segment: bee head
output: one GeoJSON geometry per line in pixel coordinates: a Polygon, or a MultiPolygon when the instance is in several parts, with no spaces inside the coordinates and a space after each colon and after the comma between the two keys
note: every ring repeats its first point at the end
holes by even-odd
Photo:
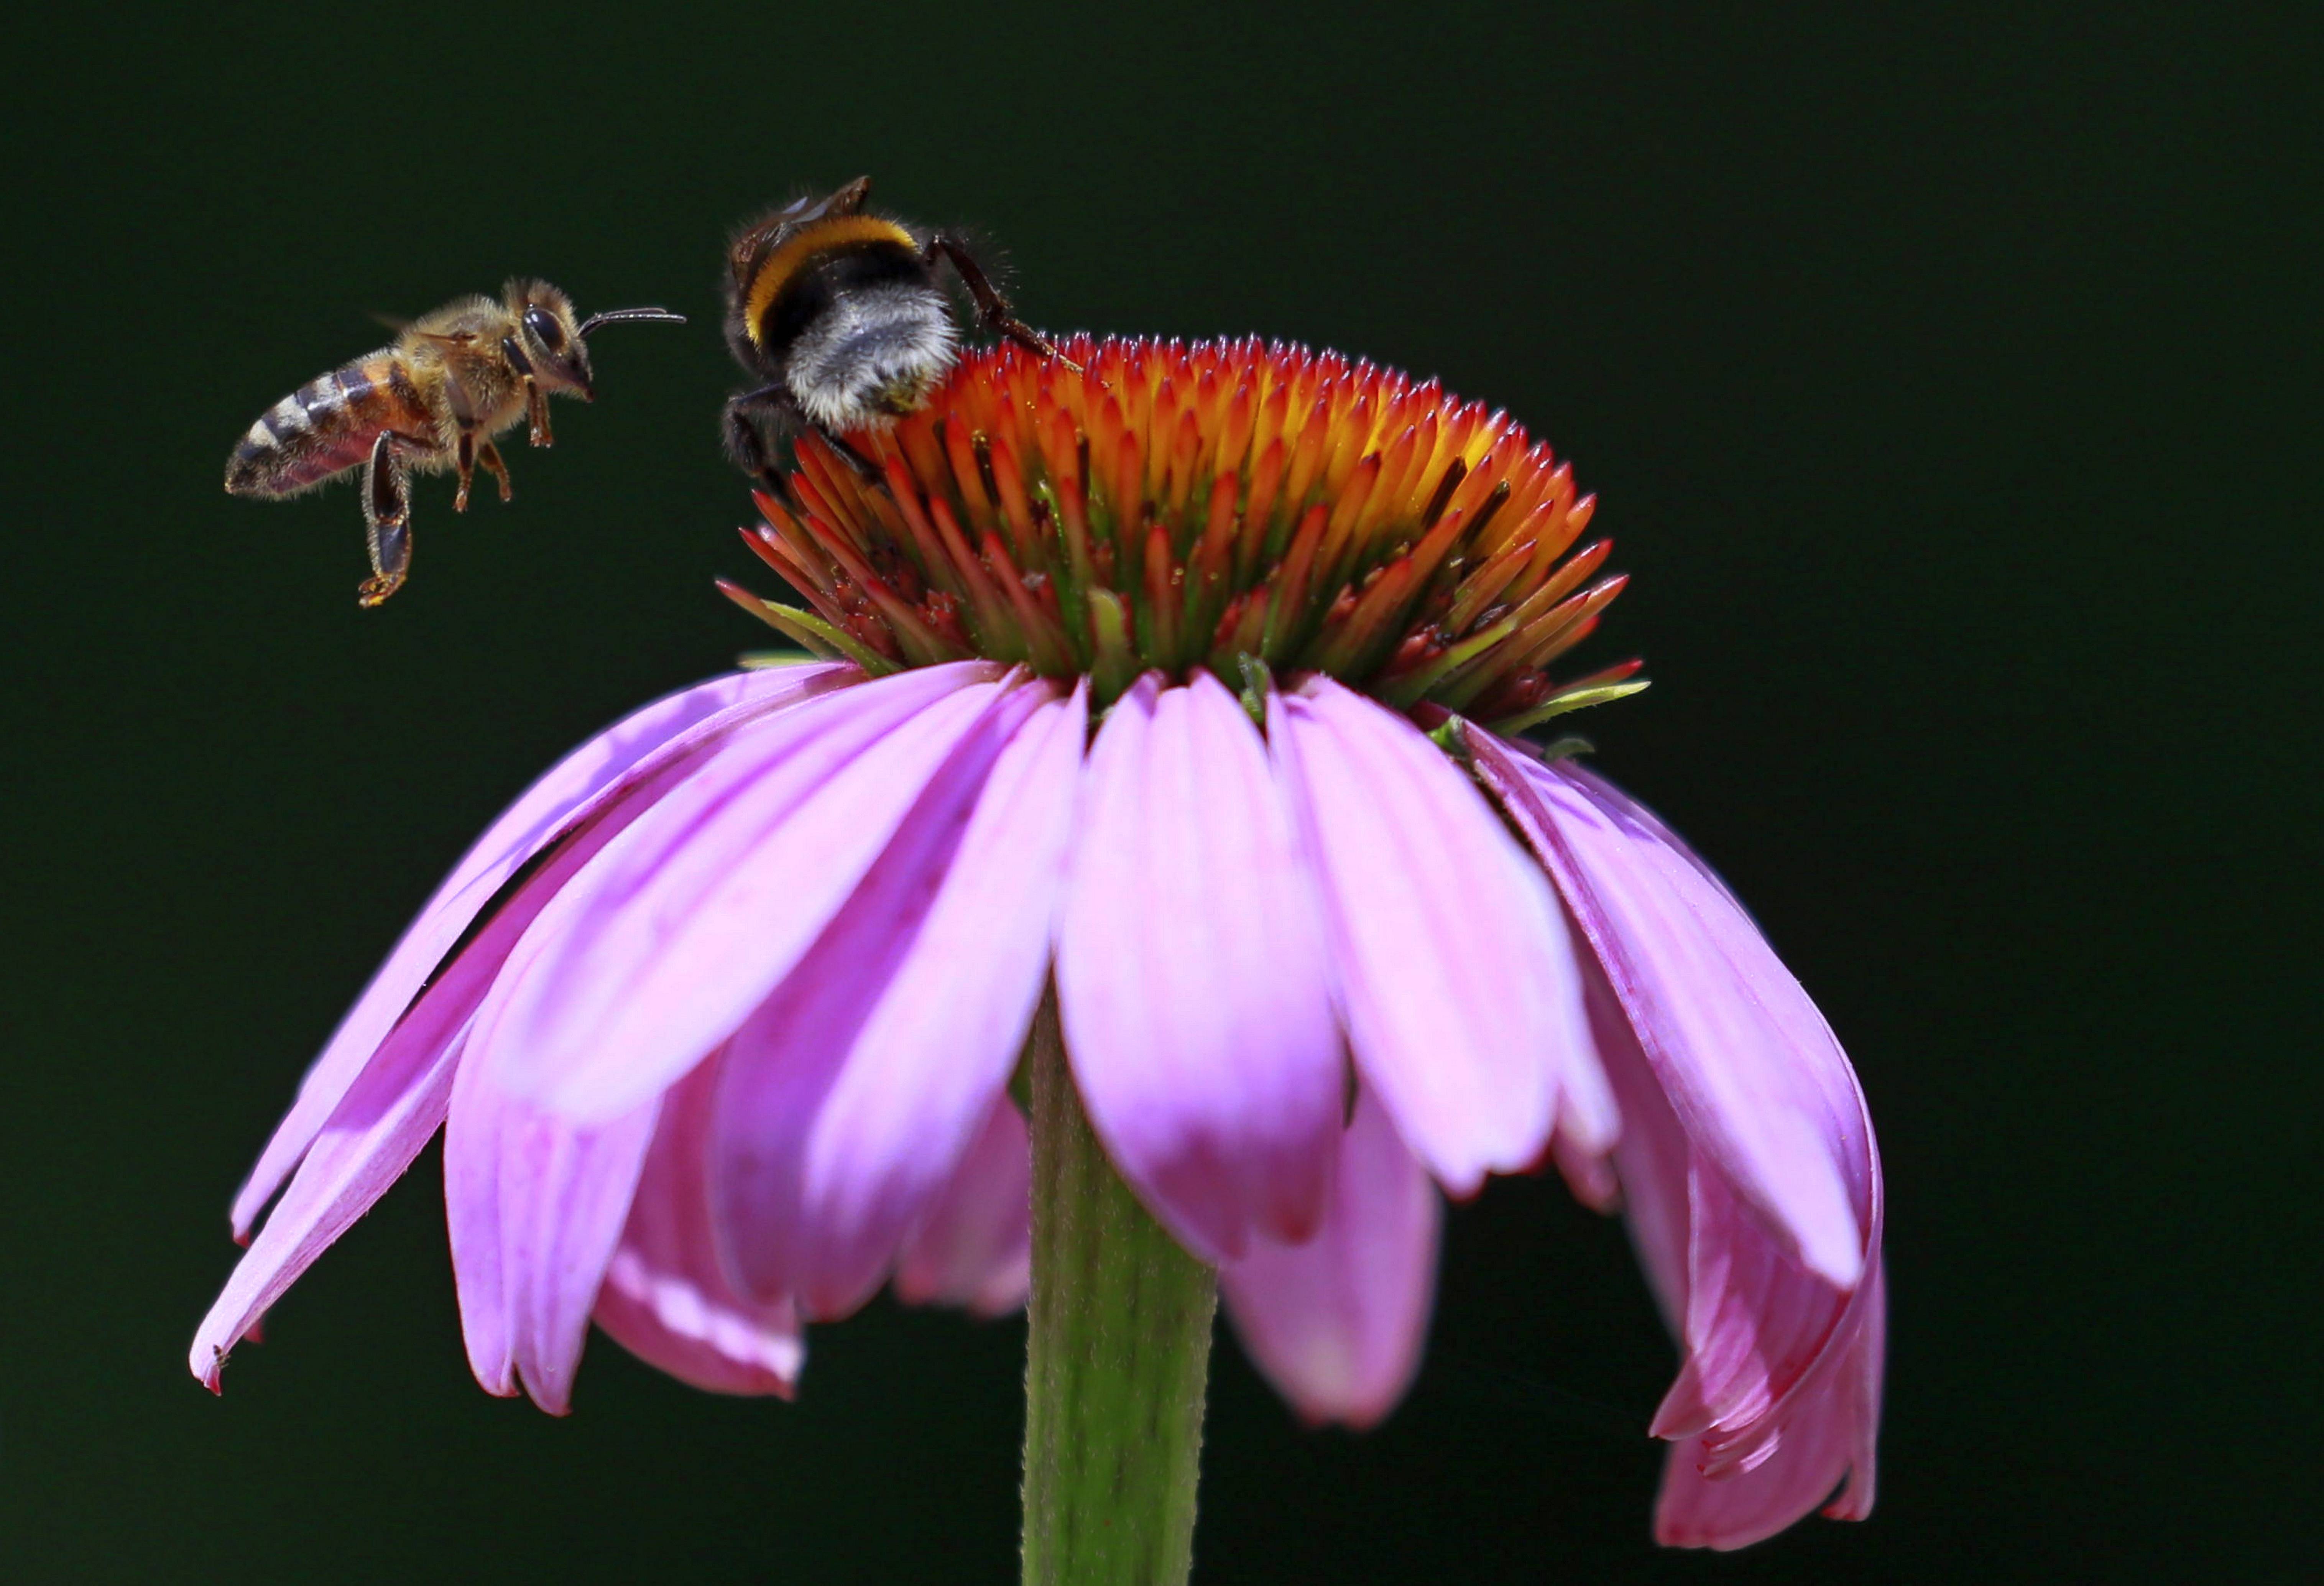
{"type": "Polygon", "coordinates": [[[592,372],[583,330],[568,296],[546,281],[519,280],[508,284],[506,303],[517,322],[517,335],[534,377],[548,390],[570,390],[587,400],[594,400],[592,372]]]}

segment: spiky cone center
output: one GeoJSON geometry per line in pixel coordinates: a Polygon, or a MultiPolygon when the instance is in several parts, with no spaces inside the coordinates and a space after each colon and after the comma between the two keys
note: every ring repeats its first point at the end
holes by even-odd
{"type": "Polygon", "coordinates": [[[1625,579],[1600,574],[1611,542],[1583,542],[1596,498],[1576,493],[1571,469],[1505,415],[1359,359],[1254,339],[1194,344],[1075,337],[1049,358],[1011,346],[968,351],[923,410],[846,438],[868,470],[811,434],[799,443],[785,501],[760,494],[763,520],[744,539],[807,600],[812,613],[774,604],[728,584],[727,594],[802,643],[879,673],[980,656],[1057,676],[1088,675],[1102,705],[1148,669],[1178,677],[1205,666],[1239,689],[1263,674],[1321,671],[1402,710],[1434,705],[1506,732],[1637,688],[1636,660],[1561,683],[1549,669],[1591,632],[1625,579]]]}

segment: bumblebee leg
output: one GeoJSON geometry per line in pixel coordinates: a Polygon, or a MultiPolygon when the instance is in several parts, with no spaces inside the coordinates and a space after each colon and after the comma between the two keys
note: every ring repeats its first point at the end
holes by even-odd
{"type": "Polygon", "coordinates": [[[368,608],[379,605],[396,591],[407,578],[411,558],[409,481],[399,437],[386,430],[375,439],[362,481],[362,498],[373,576],[359,586],[358,605],[368,608]]]}
{"type": "Polygon", "coordinates": [[[500,501],[506,503],[512,499],[512,491],[509,475],[503,460],[491,440],[479,441],[476,450],[476,461],[496,478],[500,501]]]}
{"type": "Polygon", "coordinates": [[[807,421],[794,395],[784,384],[775,383],[730,397],[723,414],[723,429],[725,448],[735,465],[788,506],[793,503],[779,461],[782,443],[807,427],[807,421]]]}
{"type": "Polygon", "coordinates": [[[976,303],[981,318],[994,332],[1040,357],[1056,359],[1075,373],[1081,373],[1080,365],[1064,357],[1055,344],[1016,318],[1005,298],[997,290],[963,243],[941,232],[930,239],[922,258],[932,266],[940,257],[949,263],[976,303]]]}
{"type": "Polygon", "coordinates": [[[808,419],[787,384],[774,383],[731,397],[724,412],[726,449],[737,466],[759,482],[788,507],[794,504],[779,462],[781,439],[794,440],[802,431],[812,430],[862,480],[874,483],[884,476],[880,468],[838,432],[808,419]]]}
{"type": "Polygon", "coordinates": [[[838,432],[820,424],[813,426],[816,434],[851,469],[861,480],[868,484],[880,482],[884,476],[880,467],[838,432]]]}

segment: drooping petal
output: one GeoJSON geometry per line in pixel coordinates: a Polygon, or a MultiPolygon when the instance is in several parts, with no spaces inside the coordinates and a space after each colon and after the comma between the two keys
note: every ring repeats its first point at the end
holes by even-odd
{"type": "Polygon", "coordinates": [[[1030,1281],[1030,1158],[1028,1129],[1014,1102],[1004,1095],[997,1102],[975,1143],[902,1251],[893,1284],[898,1295],[908,1303],[957,1305],[982,1317],[1004,1314],[1024,1305],[1030,1281]]]}
{"type": "Polygon", "coordinates": [[[1402,1142],[1379,1102],[1364,1086],[1341,1141],[1334,1194],[1321,1229],[1306,1243],[1291,1246],[1259,1240],[1246,1257],[1221,1268],[1222,1295],[1247,1351],[1280,1393],[1310,1422],[1338,1422],[1360,1428],[1378,1423],[1398,1403],[1418,1368],[1434,1292],[1442,1207],[1438,1190],[1402,1142]]]}
{"type": "Polygon", "coordinates": [[[1884,1251],[1875,1250],[1874,1263],[1863,1286],[1862,1314],[1857,1342],[1836,1372],[1845,1379],[1838,1390],[1852,1414],[1849,1428],[1849,1476],[1846,1488],[1821,1511],[1829,1518],[1862,1521],[1870,1515],[1877,1498],[1877,1446],[1885,1385],[1887,1297],[1884,1251]]]}
{"type": "Polygon", "coordinates": [[[1745,1206],[1711,1158],[1698,1151],[1690,1158],[1687,1185],[1689,1227],[1687,1299],[1682,1333],[1687,1351],[1679,1377],[1666,1396],[1649,1431],[1673,1440],[1707,1435],[1720,1465],[1748,1459],[1758,1448],[1752,1435],[1768,1427],[1777,1407],[1829,1351],[1845,1347],[1855,1319],[1850,1295],[1802,1268],[1767,1231],[1758,1215],[1745,1206]]]}
{"type": "Polygon", "coordinates": [[[715,1058],[695,1070],[667,1093],[622,1233],[598,1293],[595,1321],[611,1338],[648,1363],[705,1391],[791,1397],[803,1365],[806,1344],[795,1308],[787,1299],[760,1304],[734,1291],[721,1268],[710,1203],[709,1150],[717,1076],[715,1058]]]}
{"type": "Polygon", "coordinates": [[[1871,1277],[1849,1293],[1801,1265],[1761,1216],[1742,1202],[1709,1154],[1690,1141],[1607,976],[1593,964],[1586,969],[1591,1022],[1626,1122],[1616,1154],[1628,1222],[1648,1275],[1683,1349],[1682,1369],[1651,1429],[1672,1443],[1657,1535],[1679,1545],[1740,1546],[1803,1517],[1846,1477],[1849,1518],[1869,1510],[1883,1324],[1877,1268],[1881,1211],[1877,1159],[1861,1212],[1870,1233],[1871,1277]]]}
{"type": "Polygon", "coordinates": [[[748,1293],[794,1296],[809,1319],[831,1319],[854,1311],[882,1282],[901,1242],[973,1143],[1014,1068],[1047,977],[1051,932],[1086,728],[1085,694],[1057,699],[1052,684],[1036,681],[1013,689],[929,779],[890,843],[821,938],[726,1045],[714,1142],[714,1198],[729,1240],[730,1269],[748,1293]]]}
{"type": "Polygon", "coordinates": [[[1859,1210],[1875,1168],[1871,1139],[1852,1073],[1822,1017],[1729,892],[1660,822],[1592,773],[1566,762],[1545,765],[1479,733],[1471,734],[1476,766],[1545,863],[1602,965],[1686,1134],[1802,1261],[1842,1290],[1861,1276],[1868,1243],[1859,1210]]]}
{"type": "Polygon", "coordinates": [[[742,731],[632,824],[540,915],[523,968],[503,976],[479,1015],[475,1040],[508,1083],[582,1122],[610,1120],[659,1093],[724,1040],[793,967],[868,869],[930,778],[1000,698],[1000,667],[974,662],[918,669],[813,699],[742,731]]]}
{"type": "Polygon", "coordinates": [[[858,675],[849,667],[815,665],[729,674],[666,696],[625,717],[568,754],[515,800],[476,841],[420,913],[302,1080],[298,1096],[235,1199],[232,1214],[236,1238],[246,1239],[262,1209],[302,1156],[370,1058],[444,957],[500,888],[533,855],[606,803],[618,799],[674,753],[699,752],[741,722],[843,686],[858,675]]]}
{"type": "Polygon", "coordinates": [[[506,1396],[521,1387],[541,1408],[560,1415],[569,1408],[572,1381],[607,1267],[625,1223],[659,1108],[659,1098],[608,1124],[585,1129],[502,1088],[486,1063],[463,1062],[453,1088],[445,1143],[447,1211],[463,1329],[475,1374],[486,1390],[506,1396]]]}
{"type": "Polygon", "coordinates": [[[521,1391],[516,1370],[516,1315],[509,1300],[507,1276],[503,1261],[500,1166],[495,1154],[500,1136],[498,1110],[490,1106],[478,1110],[470,1100],[483,1066],[470,1063],[455,1074],[453,1092],[464,1101],[462,1122],[449,1130],[444,1164],[446,1213],[463,1340],[474,1376],[487,1393],[510,1397],[521,1391]]]}
{"type": "MultiPolygon", "coordinates": [[[[425,989],[376,1050],[355,1067],[355,1076],[299,1164],[299,1171],[198,1332],[193,1355],[194,1372],[215,1388],[227,1351],[267,1307],[400,1176],[444,1120],[456,1062],[462,1059],[477,1010],[491,991],[513,948],[565,884],[657,798],[688,776],[697,762],[690,736],[637,763],[636,773],[566,825],[550,854],[499,906],[475,936],[425,989]]],[[[742,724],[732,713],[698,724],[702,734],[721,734],[742,724]]]]}
{"type": "Polygon", "coordinates": [[[189,1360],[193,1375],[217,1392],[227,1354],[299,1276],[403,1173],[443,1121],[459,1049],[456,1036],[428,1017],[429,1000],[398,1028],[358,1075],[311,1144],[291,1184],[198,1327],[189,1360]]]}
{"type": "Polygon", "coordinates": [[[1519,1171],[1537,1162],[1548,1143],[1562,1092],[1577,1102],[1574,1123],[1596,1147],[1617,1128],[1584,1024],[1571,936],[1537,865],[1514,842],[1477,788],[1408,721],[1320,677],[1293,693],[1270,696],[1268,738],[1283,783],[1303,817],[1303,834],[1322,882],[1339,1000],[1358,1065],[1412,1149],[1452,1194],[1473,1194],[1487,1171],[1519,1171]]]}
{"type": "Polygon", "coordinates": [[[1210,673],[1184,687],[1164,688],[1151,673],[1112,706],[1090,753],[1071,875],[1057,935],[1056,983],[1066,1051],[1092,1125],[1119,1171],[1187,1248],[1212,1262],[1242,1253],[1254,1231],[1293,1241],[1313,1231],[1325,1203],[1345,1099],[1345,1056],[1330,1000],[1319,908],[1286,804],[1271,776],[1265,747],[1247,712],[1210,673]]]}
{"type": "Polygon", "coordinates": [[[1715,1459],[1701,1440],[1674,1444],[1667,1457],[1655,1517],[1655,1539],[1666,1545],[1735,1549],[1778,1533],[1818,1507],[1835,1519],[1865,1519],[1874,1505],[1876,1477],[1875,1442],[1878,1419],[1885,1334],[1885,1276],[1876,1262],[1863,1284],[1867,1311],[1853,1343],[1831,1369],[1829,1379],[1783,1415],[1779,1434],[1758,1463],[1707,1474],[1715,1459]]]}
{"type": "Polygon", "coordinates": [[[1666,1098],[1662,1093],[1602,969],[1584,965],[1585,997],[1594,1038],[1622,1111],[1623,1130],[1614,1152],[1620,1204],[1627,1229],[1666,1326],[1674,1337],[1683,1339],[1687,1311],[1690,1241],[1690,1145],[1666,1098]]]}

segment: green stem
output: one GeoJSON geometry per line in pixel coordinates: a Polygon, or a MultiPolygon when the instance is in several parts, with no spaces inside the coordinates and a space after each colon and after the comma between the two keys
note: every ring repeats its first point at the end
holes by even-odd
{"type": "Polygon", "coordinates": [[[1190,1572],[1202,1425],[1216,1292],[1215,1273],[1186,1253],[1151,1217],[1111,1168],[1084,1115],[1065,1063],[1053,998],[1045,1002],[1029,1041],[1033,1181],[1022,1579],[1027,1586],[1179,1586],[1190,1572]]]}

